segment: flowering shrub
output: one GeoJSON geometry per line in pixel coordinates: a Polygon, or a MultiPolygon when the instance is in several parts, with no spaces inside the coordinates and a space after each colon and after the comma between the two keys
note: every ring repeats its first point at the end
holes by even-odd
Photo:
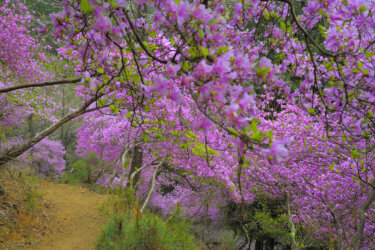
{"type": "Polygon", "coordinates": [[[27,154],[26,158],[30,159],[30,163],[32,168],[34,168],[37,175],[42,176],[48,177],[57,178],[61,176],[65,168],[65,159],[62,157],[65,155],[65,151],[64,147],[60,141],[56,141],[45,138],[40,142],[33,147],[25,153],[27,154]]]}

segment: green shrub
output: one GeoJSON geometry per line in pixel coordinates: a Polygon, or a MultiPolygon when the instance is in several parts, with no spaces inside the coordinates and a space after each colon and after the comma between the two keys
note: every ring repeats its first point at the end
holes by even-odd
{"type": "Polygon", "coordinates": [[[28,186],[28,187],[32,187],[40,182],[40,178],[36,176],[34,172],[30,172],[32,173],[27,173],[23,175],[23,178],[25,182],[28,186]]]}
{"type": "Polygon", "coordinates": [[[158,216],[151,214],[141,214],[137,208],[136,210],[131,213],[113,216],[104,227],[101,234],[98,239],[97,244],[97,249],[103,250],[112,249],[120,250],[124,249],[129,250],[151,250],[197,249],[194,242],[194,238],[189,232],[187,223],[180,220],[172,220],[166,223],[158,216]]]}
{"type": "Polygon", "coordinates": [[[80,159],[72,164],[69,168],[71,169],[65,172],[64,173],[60,179],[60,183],[75,184],[87,182],[88,182],[91,172],[91,167],[86,160],[82,159],[80,159]]]}
{"type": "Polygon", "coordinates": [[[26,196],[24,201],[28,204],[28,209],[33,213],[36,208],[37,202],[41,200],[42,196],[34,190],[32,189],[31,189],[26,192],[26,196]]]}
{"type": "Polygon", "coordinates": [[[139,204],[136,196],[135,195],[134,190],[128,189],[114,188],[107,191],[111,194],[110,196],[106,201],[100,208],[100,212],[104,215],[108,217],[112,217],[118,215],[124,214],[125,211],[129,212],[139,206],[139,204]]]}
{"type": "Polygon", "coordinates": [[[232,236],[226,236],[222,238],[222,242],[221,243],[219,247],[218,245],[218,250],[237,250],[238,248],[236,246],[236,238],[232,236]]]}

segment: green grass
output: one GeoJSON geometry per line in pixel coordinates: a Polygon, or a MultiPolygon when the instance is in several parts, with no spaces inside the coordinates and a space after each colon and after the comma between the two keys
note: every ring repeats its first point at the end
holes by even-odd
{"type": "Polygon", "coordinates": [[[109,217],[109,221],[105,225],[97,241],[97,249],[102,250],[112,249],[119,250],[154,250],[197,249],[194,237],[189,231],[189,223],[180,219],[176,212],[169,220],[165,221],[160,217],[147,211],[141,213],[139,209],[139,204],[134,194],[131,190],[114,191],[113,189],[114,193],[102,207],[100,211],[109,217]]]}
{"type": "Polygon", "coordinates": [[[142,214],[138,212],[134,215],[128,214],[123,214],[112,217],[104,227],[101,234],[98,239],[97,244],[97,249],[104,250],[116,249],[120,250],[124,249],[128,250],[169,249],[167,250],[180,249],[197,249],[194,241],[194,237],[189,233],[188,224],[183,221],[174,221],[167,224],[158,216],[151,214],[142,214]]]}
{"type": "Polygon", "coordinates": [[[34,174],[30,174],[28,175],[24,175],[24,179],[26,183],[29,187],[32,187],[40,182],[40,178],[38,177],[34,174]]]}

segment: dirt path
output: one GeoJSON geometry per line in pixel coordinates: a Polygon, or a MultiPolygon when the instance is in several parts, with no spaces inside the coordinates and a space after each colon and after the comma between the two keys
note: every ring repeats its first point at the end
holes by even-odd
{"type": "Polygon", "coordinates": [[[100,206],[105,202],[108,197],[107,195],[100,195],[80,186],[64,184],[60,184],[44,181],[39,184],[38,191],[49,206],[49,211],[56,220],[56,224],[49,234],[46,234],[40,242],[34,245],[32,249],[45,250],[86,250],[95,249],[95,242],[105,221],[105,217],[99,213],[100,206]]]}

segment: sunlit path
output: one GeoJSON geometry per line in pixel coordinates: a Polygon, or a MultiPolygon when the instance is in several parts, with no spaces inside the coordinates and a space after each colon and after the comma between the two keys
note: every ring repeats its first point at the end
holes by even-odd
{"type": "Polygon", "coordinates": [[[34,246],[33,249],[43,250],[42,249],[74,250],[85,249],[83,250],[95,249],[95,243],[97,236],[100,232],[102,224],[105,222],[105,217],[99,213],[99,208],[107,198],[109,196],[97,194],[89,190],[79,186],[74,185],[60,184],[49,182],[42,182],[38,188],[38,192],[43,195],[44,200],[50,205],[50,211],[52,215],[56,217],[58,227],[54,228],[51,233],[45,236],[40,243],[34,246]]]}

